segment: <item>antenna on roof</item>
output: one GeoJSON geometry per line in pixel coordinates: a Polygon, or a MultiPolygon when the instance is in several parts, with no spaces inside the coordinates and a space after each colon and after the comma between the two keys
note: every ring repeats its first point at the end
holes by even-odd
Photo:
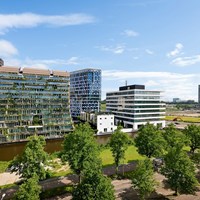
{"type": "Polygon", "coordinates": [[[125,82],[125,86],[127,86],[127,79],[125,82]]]}

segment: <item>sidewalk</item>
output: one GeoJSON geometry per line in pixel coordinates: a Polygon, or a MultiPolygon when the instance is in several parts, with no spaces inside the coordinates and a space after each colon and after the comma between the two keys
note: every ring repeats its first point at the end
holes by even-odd
{"type": "MultiPolygon", "coordinates": [[[[41,185],[43,190],[45,190],[58,187],[74,184],[78,182],[78,176],[76,175],[69,175],[65,177],[61,177],[51,178],[40,182],[40,186],[41,185]]],[[[18,175],[7,173],[4,173],[0,174],[0,185],[11,184],[16,182],[20,180],[18,175]]],[[[0,196],[1,198],[4,193],[7,195],[4,197],[4,200],[11,198],[17,190],[18,186],[15,187],[7,189],[4,189],[0,190],[0,196]]],[[[120,165],[119,169],[119,173],[122,174],[125,172],[127,172],[131,171],[135,168],[136,164],[136,162],[131,162],[131,163],[120,165]]],[[[111,175],[115,174],[115,166],[109,166],[104,168],[103,169],[103,174],[110,176],[111,175]]]]}

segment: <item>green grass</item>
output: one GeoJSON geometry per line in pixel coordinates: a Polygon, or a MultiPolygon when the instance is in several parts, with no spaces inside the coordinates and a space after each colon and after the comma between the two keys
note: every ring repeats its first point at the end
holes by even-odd
{"type": "Polygon", "coordinates": [[[66,176],[73,173],[71,169],[69,169],[65,171],[53,172],[52,171],[51,177],[57,177],[66,176]]]}
{"type": "Polygon", "coordinates": [[[0,173],[1,173],[5,172],[9,164],[9,162],[7,161],[0,161],[0,173]]]}
{"type": "Polygon", "coordinates": [[[180,116],[167,116],[166,115],[165,120],[172,121],[173,119],[178,117],[178,121],[188,122],[193,123],[200,123],[200,117],[194,117],[180,116]]]}
{"type": "MultiPolygon", "coordinates": [[[[124,163],[127,163],[132,161],[141,160],[145,158],[139,154],[138,153],[135,146],[131,145],[132,146],[129,146],[125,154],[125,159],[124,163]]],[[[105,149],[101,152],[100,156],[102,160],[103,166],[115,165],[114,164],[114,160],[112,156],[112,153],[110,149],[105,149]]]]}
{"type": "Polygon", "coordinates": [[[106,103],[101,103],[101,111],[106,111],[106,103]]]}

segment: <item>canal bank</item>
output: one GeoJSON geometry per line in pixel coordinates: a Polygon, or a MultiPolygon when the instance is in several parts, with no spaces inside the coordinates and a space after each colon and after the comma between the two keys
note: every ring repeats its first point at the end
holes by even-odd
{"type": "MultiPolygon", "coordinates": [[[[7,161],[12,160],[15,156],[20,155],[23,151],[27,142],[18,142],[14,143],[4,143],[0,144],[0,161],[7,161]]],[[[62,145],[64,138],[57,138],[53,139],[50,139],[46,140],[46,143],[45,150],[47,153],[51,153],[62,150],[62,145]]],[[[98,135],[100,136],[95,136],[96,140],[97,140],[98,144],[106,144],[109,140],[111,136],[112,135],[98,135]]],[[[127,133],[132,137],[136,133],[127,133]]]]}

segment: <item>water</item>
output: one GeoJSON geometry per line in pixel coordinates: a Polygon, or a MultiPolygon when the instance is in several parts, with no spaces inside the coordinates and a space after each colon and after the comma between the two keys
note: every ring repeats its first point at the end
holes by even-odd
{"type": "MultiPolygon", "coordinates": [[[[0,161],[7,161],[12,160],[15,156],[20,155],[23,151],[25,147],[26,143],[27,142],[23,142],[19,143],[3,144],[0,144],[0,161]]],[[[63,139],[61,138],[59,139],[47,140],[46,142],[45,151],[49,153],[51,153],[62,150],[62,145],[63,139]]],[[[110,135],[106,135],[102,136],[96,136],[97,142],[100,144],[105,144],[109,141],[110,137],[110,135]]]]}

